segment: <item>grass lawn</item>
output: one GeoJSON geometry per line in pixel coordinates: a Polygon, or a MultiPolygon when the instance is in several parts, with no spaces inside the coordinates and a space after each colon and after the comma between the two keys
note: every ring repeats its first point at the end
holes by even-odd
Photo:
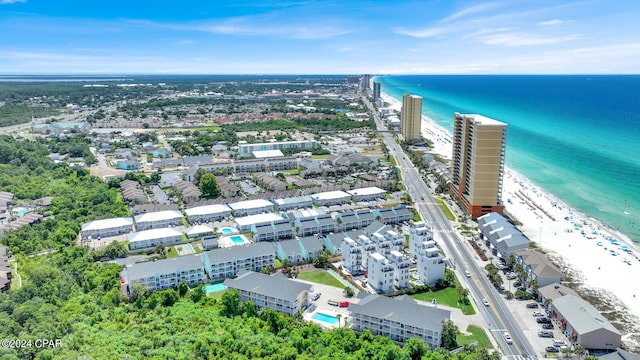
{"type": "Polygon", "coordinates": [[[166,249],[167,258],[176,258],[179,256],[177,251],[176,251],[175,247],[170,247],[166,249]]]}
{"type": "Polygon", "coordinates": [[[199,254],[203,252],[201,248],[200,247],[201,242],[202,241],[198,240],[190,243],[193,247],[195,251],[196,254],[199,254]]]}
{"type": "Polygon", "coordinates": [[[284,170],[276,171],[288,175],[297,175],[301,172],[300,171],[299,169],[287,169],[289,170],[284,170]]]}
{"type": "Polygon", "coordinates": [[[492,348],[491,344],[484,331],[482,328],[475,326],[471,325],[464,331],[471,333],[471,335],[458,334],[456,340],[459,346],[462,346],[476,342],[478,343],[478,347],[483,348],[492,348]]]}
{"type": "Polygon", "coordinates": [[[444,200],[437,198],[436,197],[436,201],[441,210],[443,211],[446,218],[451,221],[455,221],[456,219],[454,215],[448,207],[444,202],[444,200]]]}
{"type": "Polygon", "coordinates": [[[309,281],[327,285],[336,287],[342,289],[345,287],[344,285],[328,272],[324,270],[318,270],[316,271],[299,273],[297,277],[301,279],[309,281]]]}
{"type": "Polygon", "coordinates": [[[385,198],[388,200],[392,200],[394,199],[393,195],[389,194],[385,194],[385,198]]]}
{"type": "Polygon", "coordinates": [[[322,160],[326,159],[329,155],[313,155],[312,154],[311,159],[316,160],[322,160]]]}
{"type": "Polygon", "coordinates": [[[452,287],[448,287],[437,291],[430,291],[419,294],[409,295],[414,299],[423,301],[428,302],[435,298],[438,304],[441,304],[456,308],[462,309],[463,314],[468,315],[476,314],[471,304],[463,304],[459,303],[459,298],[456,289],[452,287]]]}
{"type": "Polygon", "coordinates": [[[225,290],[221,291],[214,292],[207,294],[207,297],[214,299],[221,299],[223,294],[226,293],[227,290],[225,290]]]}
{"type": "Polygon", "coordinates": [[[278,269],[282,268],[283,266],[282,262],[278,259],[276,257],[275,262],[275,268],[278,269]]]}

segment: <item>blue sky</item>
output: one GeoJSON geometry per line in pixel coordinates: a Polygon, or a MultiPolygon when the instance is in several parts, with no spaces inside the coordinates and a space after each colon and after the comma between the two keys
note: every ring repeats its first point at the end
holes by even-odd
{"type": "Polygon", "coordinates": [[[131,73],[168,74],[487,74],[640,73],[640,0],[597,0],[573,1],[549,0],[470,1],[442,0],[425,1],[293,0],[173,0],[90,0],[0,0],[0,74],[131,73]]]}

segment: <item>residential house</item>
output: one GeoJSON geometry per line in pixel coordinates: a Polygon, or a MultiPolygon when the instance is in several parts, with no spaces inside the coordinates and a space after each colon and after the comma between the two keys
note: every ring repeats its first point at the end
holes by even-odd
{"type": "Polygon", "coordinates": [[[524,235],[512,224],[506,220],[503,216],[496,212],[492,212],[481,216],[477,219],[481,237],[484,239],[492,250],[492,253],[502,259],[505,259],[516,252],[528,249],[530,240],[524,235]]]}
{"type": "Polygon", "coordinates": [[[174,187],[181,197],[184,203],[194,202],[200,200],[202,193],[200,189],[194,184],[187,181],[182,180],[175,182],[174,187]]]}

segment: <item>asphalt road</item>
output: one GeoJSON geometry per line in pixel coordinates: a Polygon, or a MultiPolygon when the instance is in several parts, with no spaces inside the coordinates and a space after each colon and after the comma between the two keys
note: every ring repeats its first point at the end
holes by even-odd
{"type": "MultiPolygon", "coordinates": [[[[475,252],[471,254],[471,247],[466,245],[443,214],[419,172],[413,165],[394,138],[390,132],[381,132],[384,141],[391,155],[395,156],[407,191],[415,201],[415,205],[424,220],[431,224],[435,239],[451,260],[459,280],[469,289],[471,297],[475,298],[480,305],[483,298],[489,299],[490,307],[479,306],[479,311],[487,322],[488,328],[502,349],[503,354],[511,359],[538,359],[535,350],[524,334],[506,305],[501,295],[493,286],[485,275],[485,270],[474,260],[475,252]],[[503,332],[508,332],[513,340],[513,345],[507,344],[503,336],[503,332]],[[464,273],[466,269],[470,271],[471,277],[467,278],[464,273]]],[[[378,129],[387,130],[382,121],[366,97],[362,96],[363,101],[373,115],[378,129]]]]}

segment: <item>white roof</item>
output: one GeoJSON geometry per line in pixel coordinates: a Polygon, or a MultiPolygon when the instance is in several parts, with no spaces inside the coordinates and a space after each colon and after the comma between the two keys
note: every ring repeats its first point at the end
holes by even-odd
{"type": "Polygon", "coordinates": [[[213,233],[213,226],[206,224],[202,224],[200,225],[196,225],[189,228],[185,231],[185,234],[190,235],[200,234],[213,233]]]}
{"type": "Polygon", "coordinates": [[[344,198],[349,198],[352,196],[351,195],[345,192],[341,191],[331,191],[327,192],[323,192],[310,195],[313,198],[319,200],[326,200],[344,198]]]}
{"type": "Polygon", "coordinates": [[[371,195],[384,194],[387,192],[386,191],[377,187],[368,187],[364,188],[360,188],[352,190],[346,192],[352,195],[371,195]]]}
{"type": "Polygon", "coordinates": [[[112,218],[92,221],[82,225],[82,231],[86,231],[108,229],[115,228],[125,226],[131,226],[133,223],[133,219],[129,217],[121,217],[119,218],[112,218]]]}
{"type": "Polygon", "coordinates": [[[206,215],[222,213],[231,211],[230,207],[224,204],[211,204],[213,205],[208,205],[195,207],[184,210],[187,216],[206,215]]]}
{"type": "Polygon", "coordinates": [[[182,236],[182,232],[179,231],[175,228],[160,228],[147,230],[128,234],[128,238],[129,242],[135,242],[148,240],[155,239],[159,239],[171,237],[176,236],[182,236]]]}
{"type": "Polygon", "coordinates": [[[267,200],[263,199],[257,199],[253,200],[247,200],[229,204],[229,207],[234,210],[245,209],[251,209],[264,207],[273,206],[273,203],[267,200]]]}
{"type": "Polygon", "coordinates": [[[507,126],[507,124],[494,119],[489,118],[485,116],[478,114],[462,114],[463,116],[471,118],[476,122],[483,125],[503,126],[507,126]]]}
{"type": "Polygon", "coordinates": [[[256,151],[251,152],[255,158],[279,157],[283,157],[285,155],[279,150],[260,150],[256,151]]]}
{"type": "Polygon", "coordinates": [[[373,259],[378,260],[378,261],[385,260],[385,257],[382,255],[378,253],[374,253],[370,255],[373,259]]]}
{"type": "Polygon", "coordinates": [[[266,213],[262,214],[259,214],[241,217],[235,219],[237,226],[246,226],[258,223],[266,223],[272,221],[283,220],[282,217],[274,213],[266,213]]]}
{"type": "Polygon", "coordinates": [[[136,223],[145,222],[151,222],[167,220],[179,218],[183,217],[181,211],[177,210],[164,210],[166,211],[161,211],[142,214],[135,216],[136,223]]]}

